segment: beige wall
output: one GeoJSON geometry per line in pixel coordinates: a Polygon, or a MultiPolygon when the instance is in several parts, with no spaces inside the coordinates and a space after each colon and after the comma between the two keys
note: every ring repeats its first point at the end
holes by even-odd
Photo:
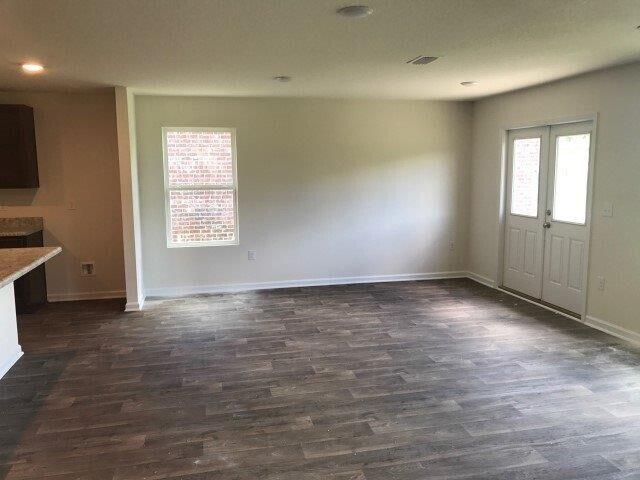
{"type": "Polygon", "coordinates": [[[40,188],[20,190],[0,190],[0,216],[43,216],[45,224],[45,245],[61,245],[64,251],[46,264],[48,292],[52,300],[109,296],[123,296],[124,284],[121,217],[114,95],[112,91],[104,93],[58,93],[0,92],[0,103],[25,104],[34,107],[40,188]],[[92,277],[80,277],[80,261],[95,261],[96,275],[92,277]],[[75,204],[75,211],[69,208],[70,204],[75,204]]]}
{"type": "Polygon", "coordinates": [[[136,105],[144,275],[147,295],[185,293],[228,284],[447,272],[463,270],[468,206],[466,191],[470,147],[471,107],[470,103],[346,100],[171,97],[136,96],[136,105]],[[239,246],[170,249],[166,248],[161,133],[161,126],[223,126],[236,128],[239,184],[239,246]],[[247,261],[247,250],[257,250],[257,261],[247,261]],[[450,240],[457,242],[453,251],[449,249],[450,240]]]}
{"type": "Polygon", "coordinates": [[[640,318],[638,314],[638,295],[640,285],[640,63],[586,75],[544,86],[482,100],[474,104],[472,178],[471,187],[469,245],[469,270],[495,281],[498,267],[498,214],[500,163],[500,128],[579,115],[598,113],[594,182],[594,195],[588,280],[589,284],[587,314],[592,317],[640,333],[640,318]],[[601,216],[603,202],[613,202],[614,216],[610,218],[601,216]],[[604,291],[597,290],[596,276],[605,276],[606,286],[604,291]]]}

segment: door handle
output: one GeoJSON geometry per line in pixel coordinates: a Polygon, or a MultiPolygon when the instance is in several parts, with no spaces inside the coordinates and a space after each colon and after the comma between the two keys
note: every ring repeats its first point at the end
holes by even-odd
{"type": "Polygon", "coordinates": [[[549,229],[550,227],[551,229],[551,223],[547,221],[543,223],[543,228],[549,229]]]}

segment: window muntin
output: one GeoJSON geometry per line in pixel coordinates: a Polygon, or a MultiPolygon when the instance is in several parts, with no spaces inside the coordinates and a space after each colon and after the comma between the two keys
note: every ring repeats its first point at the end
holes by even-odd
{"type": "Polygon", "coordinates": [[[226,245],[238,244],[236,155],[235,150],[235,130],[227,128],[188,128],[163,128],[165,191],[167,231],[167,246],[172,247],[184,247],[226,245]]]}

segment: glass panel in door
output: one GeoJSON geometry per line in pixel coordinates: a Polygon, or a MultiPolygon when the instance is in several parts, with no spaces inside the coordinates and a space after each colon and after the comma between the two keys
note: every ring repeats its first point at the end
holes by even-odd
{"type": "Polygon", "coordinates": [[[590,133],[581,134],[556,136],[556,145],[553,205],[552,209],[554,221],[581,224],[585,224],[586,216],[587,191],[589,167],[590,133]]]}
{"type": "Polygon", "coordinates": [[[528,138],[514,139],[513,144],[512,186],[510,211],[512,215],[520,215],[534,218],[538,216],[538,199],[540,164],[540,156],[541,138],[528,138]]]}

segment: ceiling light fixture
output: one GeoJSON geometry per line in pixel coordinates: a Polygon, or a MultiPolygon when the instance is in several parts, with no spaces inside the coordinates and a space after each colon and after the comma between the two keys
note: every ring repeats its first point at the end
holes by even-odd
{"type": "Polygon", "coordinates": [[[478,85],[479,82],[477,81],[464,81],[460,83],[460,85],[465,86],[474,86],[478,85]]]}
{"type": "Polygon", "coordinates": [[[43,65],[32,63],[25,63],[21,65],[23,71],[27,73],[32,74],[41,73],[44,69],[43,65]]]}
{"type": "Polygon", "coordinates": [[[351,5],[340,8],[336,11],[339,15],[350,18],[363,18],[368,16],[372,14],[374,10],[370,7],[365,5],[351,5]]]}
{"type": "Polygon", "coordinates": [[[273,77],[273,79],[279,82],[284,83],[289,82],[293,79],[292,78],[291,76],[281,75],[279,76],[277,76],[273,77]]]}

